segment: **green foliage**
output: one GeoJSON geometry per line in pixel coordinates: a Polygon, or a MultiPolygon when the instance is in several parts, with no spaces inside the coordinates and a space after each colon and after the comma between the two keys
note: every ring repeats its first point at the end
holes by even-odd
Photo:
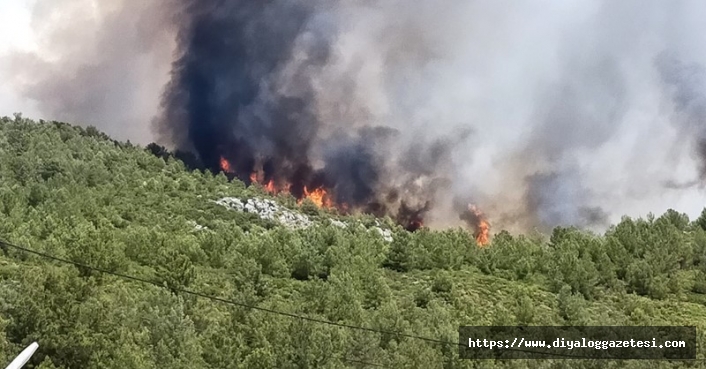
{"type": "MultiPolygon", "coordinates": [[[[478,248],[470,233],[461,229],[408,232],[386,220],[364,215],[348,217],[321,210],[308,200],[299,205],[292,196],[278,195],[277,202],[311,215],[317,225],[303,230],[291,230],[252,214],[230,211],[212,201],[224,196],[267,196],[263,190],[207,172],[189,171],[180,158],[153,144],[146,149],[113,141],[93,127],[84,129],[57,122],[34,122],[18,116],[0,119],[0,239],[81,264],[148,280],[158,285],[143,284],[10,249],[0,251],[0,366],[35,339],[41,346],[27,368],[365,368],[367,362],[393,368],[563,367],[561,362],[476,362],[458,359],[455,346],[413,339],[393,332],[455,342],[458,325],[647,325],[692,325],[706,329],[706,209],[694,222],[674,211],[644,219],[625,218],[601,236],[570,228],[556,228],[547,239],[499,232],[488,247],[478,248]],[[271,310],[375,330],[356,330],[270,313],[271,310]],[[239,303],[235,305],[199,298],[180,292],[185,289],[239,303]],[[385,227],[393,230],[390,244],[365,227],[385,227]],[[342,229],[328,222],[332,217],[355,225],[342,229]]],[[[601,367],[589,362],[573,362],[565,367],[601,367]]],[[[670,363],[663,367],[684,367],[690,363],[670,363]]]]}
{"type": "Polygon", "coordinates": [[[699,217],[695,220],[695,224],[703,230],[706,230],[706,208],[704,208],[699,217]]]}
{"type": "Polygon", "coordinates": [[[307,198],[301,202],[301,212],[304,214],[311,216],[317,216],[321,214],[321,211],[319,207],[311,200],[307,198]]]}

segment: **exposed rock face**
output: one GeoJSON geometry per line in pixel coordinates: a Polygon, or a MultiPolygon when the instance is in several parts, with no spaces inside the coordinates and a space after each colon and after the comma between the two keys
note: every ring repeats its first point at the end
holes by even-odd
{"type": "MultiPolygon", "coordinates": [[[[277,221],[284,226],[290,229],[298,229],[307,228],[315,224],[308,216],[288,209],[277,204],[274,200],[254,198],[243,200],[233,197],[225,197],[215,201],[217,204],[227,207],[233,210],[257,214],[260,218],[277,221]]],[[[390,242],[393,240],[391,230],[382,228],[377,225],[367,229],[377,232],[385,241],[390,242]]],[[[330,219],[330,223],[335,226],[342,228],[347,228],[350,224],[334,219],[330,219]]]]}
{"type": "Polygon", "coordinates": [[[245,203],[240,199],[231,197],[227,197],[216,201],[217,204],[228,207],[234,210],[257,214],[260,218],[277,221],[286,227],[291,229],[304,228],[311,226],[313,222],[305,215],[291,211],[285,208],[280,206],[273,200],[253,198],[247,199],[245,203]]]}

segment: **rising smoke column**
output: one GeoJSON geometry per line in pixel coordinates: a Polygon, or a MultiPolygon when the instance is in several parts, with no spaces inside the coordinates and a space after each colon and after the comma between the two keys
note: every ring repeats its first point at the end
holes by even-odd
{"type": "MultiPolygon", "coordinates": [[[[310,53],[301,56],[309,62],[309,68],[315,68],[325,62],[328,53],[327,46],[311,28],[307,28],[313,16],[315,4],[295,1],[193,1],[183,0],[185,12],[180,20],[182,25],[178,35],[178,58],[173,67],[173,76],[164,98],[164,110],[163,127],[178,146],[195,150],[205,166],[218,171],[220,156],[225,153],[238,172],[243,168],[250,171],[258,159],[273,158],[289,166],[288,170],[296,170],[307,164],[307,158],[318,124],[311,110],[311,96],[307,88],[308,80],[298,75],[298,90],[293,94],[284,93],[278,79],[292,56],[296,42],[310,42],[310,53]],[[303,157],[303,162],[289,162],[303,157]]],[[[295,71],[306,75],[307,70],[295,71]]]]}
{"type": "Polygon", "coordinates": [[[559,225],[572,225],[586,228],[595,225],[604,226],[608,224],[604,210],[590,203],[595,197],[585,185],[581,170],[574,156],[581,152],[593,152],[602,144],[612,138],[622,123],[626,108],[626,93],[622,75],[613,56],[596,55],[597,63],[586,64],[579,60],[570,65],[571,75],[563,78],[561,83],[551,88],[546,99],[537,108],[537,121],[541,122],[520,154],[524,160],[531,159],[537,164],[536,172],[526,176],[526,205],[529,219],[534,219],[532,226],[546,229],[559,225]]]}
{"type": "MultiPolygon", "coordinates": [[[[527,126],[515,149],[502,160],[496,169],[503,174],[498,181],[502,190],[490,192],[487,212],[520,229],[538,228],[545,231],[557,225],[572,225],[603,230],[609,221],[617,221],[619,214],[630,213],[630,209],[649,207],[638,204],[665,194],[661,184],[672,175],[684,178],[686,159],[679,154],[671,155],[669,147],[684,139],[686,131],[672,133],[673,123],[659,111],[665,102],[652,60],[666,48],[695,49],[694,41],[702,26],[698,26],[695,14],[703,14],[704,7],[693,1],[680,1],[668,4],[655,1],[634,2],[592,2],[592,7],[585,10],[585,17],[566,29],[553,51],[557,57],[554,72],[539,79],[540,87],[531,94],[527,126]]],[[[675,191],[668,196],[678,198],[675,191]]]]}

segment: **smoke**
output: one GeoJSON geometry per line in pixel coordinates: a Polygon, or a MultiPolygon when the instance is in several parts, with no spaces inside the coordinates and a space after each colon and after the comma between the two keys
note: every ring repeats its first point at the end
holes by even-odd
{"type": "Polygon", "coordinates": [[[31,25],[37,45],[35,50],[13,52],[0,59],[0,75],[15,87],[16,92],[35,103],[43,118],[95,126],[117,139],[128,139],[145,144],[150,142],[149,117],[157,113],[160,91],[169,78],[169,65],[174,44],[170,11],[173,7],[168,0],[151,1],[129,0],[104,1],[94,0],[37,0],[33,2],[31,25]]]}
{"type": "Polygon", "coordinates": [[[700,181],[706,181],[706,69],[701,65],[696,63],[688,64],[678,59],[673,54],[662,53],[655,60],[655,64],[660,74],[666,94],[670,96],[673,104],[675,121],[685,137],[689,137],[695,154],[700,162],[700,181]]]}
{"type": "Polygon", "coordinates": [[[606,224],[606,217],[602,208],[590,203],[596,198],[585,185],[586,180],[574,157],[585,152],[592,153],[616,134],[627,108],[625,83],[614,56],[591,53],[589,59],[571,54],[566,56],[567,63],[562,70],[563,75],[558,82],[550,86],[536,109],[534,120],[539,124],[532,132],[526,146],[519,151],[518,159],[527,170],[534,164],[534,173],[529,172],[525,178],[526,186],[525,202],[526,208],[526,220],[533,226],[538,228],[560,225],[573,225],[587,227],[606,224]]]}
{"type": "MultiPolygon", "coordinates": [[[[418,223],[429,208],[444,176],[439,163],[449,156],[449,143],[433,135],[431,142],[407,124],[396,126],[367,110],[367,101],[325,101],[330,89],[340,86],[353,93],[360,88],[355,77],[333,70],[344,61],[341,54],[334,53],[342,35],[340,25],[346,10],[359,11],[364,4],[309,1],[183,1],[184,11],[179,32],[178,58],[173,67],[173,76],[163,100],[163,114],[157,125],[169,140],[181,148],[196,151],[204,166],[218,171],[223,159],[227,160],[235,175],[246,182],[251,180],[251,172],[261,173],[264,181],[287,187],[293,195],[300,197],[313,188],[323,187],[332,192],[336,202],[347,207],[395,216],[406,226],[418,223]],[[367,122],[357,118],[360,113],[380,120],[367,122]]],[[[383,57],[390,58],[400,52],[416,54],[416,51],[387,44],[395,50],[384,51],[383,57]]],[[[410,61],[420,63],[425,55],[408,55],[394,63],[399,66],[410,61]]],[[[415,22],[401,27],[417,27],[415,22]]]]}
{"type": "Polygon", "coordinates": [[[182,26],[179,32],[179,55],[173,67],[173,77],[164,96],[164,112],[159,126],[177,146],[196,150],[204,164],[216,170],[220,156],[227,155],[237,168],[251,168],[257,159],[270,159],[282,164],[284,170],[297,170],[300,166],[308,164],[307,154],[317,134],[317,119],[311,105],[314,99],[310,76],[313,69],[321,68],[327,60],[328,48],[325,32],[318,32],[306,23],[313,21],[315,4],[302,2],[244,1],[183,1],[186,12],[178,21],[182,26]],[[295,52],[302,58],[296,65],[288,63],[290,58],[296,58],[295,52]]]}
{"type": "Polygon", "coordinates": [[[600,207],[590,207],[591,194],[582,184],[578,174],[570,172],[552,172],[547,174],[539,173],[528,177],[527,202],[529,213],[535,216],[535,226],[540,227],[550,225],[555,226],[559,225],[566,226],[571,225],[581,227],[590,227],[595,225],[608,226],[607,215],[600,207]]]}
{"type": "Polygon", "coordinates": [[[421,221],[432,226],[456,226],[480,221],[464,215],[470,202],[482,210],[495,229],[525,230],[571,224],[598,230],[623,215],[641,215],[673,208],[696,216],[706,199],[702,191],[706,172],[705,86],[706,4],[699,0],[549,1],[422,0],[418,1],[314,0],[185,0],[119,1],[111,6],[88,1],[39,1],[34,23],[49,25],[38,32],[55,58],[14,54],[15,85],[40,105],[43,113],[53,118],[98,125],[109,133],[144,139],[151,120],[155,141],[195,153],[203,167],[219,171],[221,157],[229,161],[234,175],[248,182],[252,172],[281,185],[290,184],[293,195],[301,196],[306,188],[325,186],[338,202],[378,214],[391,214],[407,225],[421,221]],[[91,21],[67,22],[68,16],[91,21]]]}
{"type": "MultiPolygon", "coordinates": [[[[537,84],[527,99],[532,103],[520,117],[525,125],[517,130],[522,132],[515,145],[505,145],[494,158],[497,181],[477,192],[485,195],[483,200],[491,208],[487,210],[506,227],[518,229],[547,228],[558,225],[574,225],[594,229],[604,229],[610,220],[615,221],[619,214],[652,211],[661,195],[681,202],[688,197],[703,204],[704,194],[689,186],[678,188],[674,184],[694,183],[693,161],[678,150],[678,145],[690,134],[681,127],[673,127],[673,114],[669,113],[669,98],[664,93],[664,73],[655,62],[665,50],[677,49],[701,60],[704,56],[694,52],[703,38],[695,14],[704,14],[704,6],[696,2],[682,1],[668,4],[656,2],[607,2],[594,2],[573,25],[564,28],[553,49],[553,69],[547,75],[533,72],[524,76],[523,86],[534,80],[537,84]],[[671,189],[680,192],[666,194],[664,184],[672,184],[671,189]]],[[[692,98],[689,116],[699,115],[692,98]]],[[[699,204],[689,210],[695,215],[699,204]]]]}

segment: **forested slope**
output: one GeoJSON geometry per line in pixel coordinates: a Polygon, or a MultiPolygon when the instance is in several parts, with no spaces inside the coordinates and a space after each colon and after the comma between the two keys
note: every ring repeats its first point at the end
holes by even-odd
{"type": "MultiPolygon", "coordinates": [[[[703,362],[524,361],[503,362],[458,360],[456,346],[458,325],[696,325],[701,333],[706,324],[706,215],[692,222],[684,215],[671,211],[659,217],[625,219],[601,236],[562,227],[549,235],[496,235],[488,247],[479,249],[470,234],[462,230],[408,232],[394,227],[392,243],[361,227],[340,228],[324,220],[307,229],[292,230],[250,214],[231,211],[213,202],[223,196],[267,198],[263,190],[228,181],[225,176],[186,170],[181,161],[156,157],[141,147],[113,141],[96,131],[53,122],[34,122],[18,117],[0,119],[0,240],[82,264],[155,282],[155,286],[29,254],[9,247],[0,251],[0,367],[35,339],[41,346],[27,368],[368,368],[376,366],[394,368],[587,368],[610,367],[648,368],[703,367],[703,362]],[[379,331],[396,332],[453,343],[448,345],[379,331]],[[185,289],[238,304],[189,295],[185,289]],[[314,320],[337,322],[345,327],[314,320]]],[[[306,204],[300,210],[319,220],[335,217],[306,204]]],[[[299,208],[291,198],[282,197],[277,200],[293,209],[299,208]]],[[[375,220],[360,216],[356,221],[367,224],[375,220]]]]}

